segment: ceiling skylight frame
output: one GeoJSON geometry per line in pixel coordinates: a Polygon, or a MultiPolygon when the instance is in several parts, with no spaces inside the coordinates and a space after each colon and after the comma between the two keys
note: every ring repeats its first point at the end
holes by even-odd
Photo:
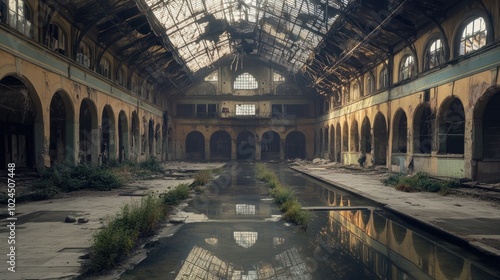
{"type": "Polygon", "coordinates": [[[338,14],[329,15],[330,10],[347,8],[351,0],[280,0],[274,1],[262,0],[142,0],[149,8],[149,16],[154,15],[154,20],[160,24],[164,37],[187,67],[188,72],[194,74],[202,69],[211,67],[220,60],[242,52],[240,48],[243,43],[250,44],[250,53],[247,48],[244,54],[255,55],[262,59],[282,66],[289,72],[296,73],[301,69],[329,31],[331,27],[338,18],[338,14]]]}

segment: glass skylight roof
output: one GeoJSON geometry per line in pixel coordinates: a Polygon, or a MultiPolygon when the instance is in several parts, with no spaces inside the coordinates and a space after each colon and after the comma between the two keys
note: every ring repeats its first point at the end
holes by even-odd
{"type": "Polygon", "coordinates": [[[176,50],[178,54],[192,73],[212,65],[222,59],[234,56],[257,55],[260,59],[282,65],[288,71],[297,72],[305,63],[338,17],[337,10],[344,9],[350,0],[201,0],[145,0],[156,18],[165,29],[167,38],[176,50]]]}

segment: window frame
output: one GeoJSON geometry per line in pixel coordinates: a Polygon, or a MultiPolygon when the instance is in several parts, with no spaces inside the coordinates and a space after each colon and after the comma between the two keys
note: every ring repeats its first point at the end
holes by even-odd
{"type": "Polygon", "coordinates": [[[415,74],[415,68],[416,68],[414,55],[410,54],[405,54],[400,61],[399,72],[399,82],[405,81],[413,78],[415,74]],[[407,63],[411,58],[411,64],[406,65],[407,63]]]}
{"type": "Polygon", "coordinates": [[[76,61],[81,65],[90,69],[91,69],[92,65],[93,55],[92,49],[89,44],[85,43],[87,42],[82,41],[79,46],[78,49],[76,57],[76,61]]]}
{"type": "Polygon", "coordinates": [[[236,104],[235,109],[235,116],[239,117],[256,116],[257,114],[257,109],[256,104],[236,104]]]}
{"type": "Polygon", "coordinates": [[[254,90],[259,89],[259,84],[257,80],[252,74],[248,72],[244,72],[244,73],[238,75],[235,79],[233,83],[233,89],[236,90],[254,90]]]}
{"type": "Polygon", "coordinates": [[[67,34],[65,30],[59,24],[55,22],[51,22],[48,29],[47,33],[46,38],[47,47],[52,50],[62,55],[66,56],[68,52],[67,51],[68,47],[67,42],[67,34]],[[55,36],[51,33],[54,31],[58,32],[55,36]]]}
{"type": "Polygon", "coordinates": [[[470,54],[482,48],[487,45],[490,41],[491,32],[491,28],[487,20],[487,17],[481,14],[469,18],[464,21],[457,33],[456,38],[457,36],[456,43],[456,54],[458,57],[470,54]],[[483,20],[484,26],[484,44],[476,48],[475,49],[473,45],[471,50],[467,51],[465,47],[462,51],[462,44],[468,39],[466,38],[471,38],[476,36],[483,31],[479,30],[478,32],[474,32],[468,37],[464,38],[465,33],[470,25],[472,25],[472,29],[474,29],[474,25],[475,21],[481,19],[483,20]]]}
{"type": "Polygon", "coordinates": [[[426,45],[424,56],[424,70],[428,71],[434,69],[438,67],[446,62],[446,56],[444,40],[442,38],[438,37],[432,37],[428,42],[426,45]],[[434,44],[438,42],[442,45],[433,52],[431,50],[434,44]],[[431,67],[431,59],[436,60],[434,66],[431,67]]]}
{"type": "Polygon", "coordinates": [[[365,83],[366,83],[366,88],[365,90],[366,94],[364,95],[369,95],[375,92],[375,79],[371,73],[368,73],[365,83]]]}
{"type": "Polygon", "coordinates": [[[7,14],[5,18],[5,22],[10,26],[27,37],[32,38],[34,37],[33,22],[32,17],[33,19],[33,11],[32,7],[28,4],[26,0],[15,0],[15,7],[10,6],[12,0],[6,2],[2,1],[5,5],[7,14]],[[21,10],[20,8],[21,2],[23,6],[21,10]],[[22,15],[19,14],[22,13],[22,15]]]}
{"type": "Polygon", "coordinates": [[[112,78],[112,74],[111,64],[110,60],[105,57],[102,57],[98,68],[98,73],[107,78],[110,79],[112,78]],[[106,68],[107,65],[107,70],[106,68]]]}
{"type": "Polygon", "coordinates": [[[385,89],[389,87],[389,70],[388,66],[384,66],[380,71],[379,77],[380,89],[385,89]]]}

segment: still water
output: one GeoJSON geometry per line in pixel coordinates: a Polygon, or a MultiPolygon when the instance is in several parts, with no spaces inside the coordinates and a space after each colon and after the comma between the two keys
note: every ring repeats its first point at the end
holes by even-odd
{"type": "MultiPolygon", "coordinates": [[[[312,212],[312,220],[306,232],[276,219],[279,211],[274,203],[269,199],[267,186],[255,179],[254,165],[250,163],[231,163],[219,178],[210,184],[205,192],[189,203],[183,211],[204,214],[210,218],[208,222],[178,225],[178,231],[171,237],[161,239],[159,245],[152,249],[147,258],[133,269],[122,275],[122,279],[338,279],[500,279],[500,268],[492,260],[448,243],[436,236],[418,230],[413,226],[381,210],[331,211],[312,212]]],[[[293,189],[304,206],[377,206],[364,199],[324,184],[291,170],[286,165],[269,165],[278,172],[281,181],[293,189]]]]}

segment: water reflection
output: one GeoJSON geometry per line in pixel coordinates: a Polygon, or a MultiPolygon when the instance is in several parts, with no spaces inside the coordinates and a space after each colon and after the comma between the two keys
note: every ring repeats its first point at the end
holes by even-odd
{"type": "Polygon", "coordinates": [[[236,214],[239,215],[255,215],[256,213],[256,209],[255,205],[241,204],[236,204],[236,214]]]}
{"type": "Polygon", "coordinates": [[[238,245],[244,248],[249,248],[253,246],[257,241],[258,236],[258,232],[243,232],[235,231],[233,234],[235,240],[238,245]]]}
{"type": "MultiPolygon", "coordinates": [[[[239,169],[244,178],[231,174],[231,183],[217,195],[208,196],[207,214],[225,221],[221,223],[211,222],[182,225],[179,231],[172,237],[161,240],[161,245],[150,253],[147,259],[132,270],[123,275],[122,279],[401,279],[500,279],[499,269],[486,264],[483,259],[424,232],[420,232],[401,221],[388,218],[383,212],[370,210],[314,212],[312,221],[307,232],[285,226],[283,222],[263,222],[276,212],[276,206],[262,197],[263,189],[250,184],[256,180],[246,177],[254,171],[247,167],[239,169]],[[241,187],[235,182],[247,184],[241,187]]],[[[334,189],[307,178],[293,175],[291,170],[279,169],[283,182],[293,187],[304,206],[375,206],[368,201],[341,190],[334,189]]]]}

